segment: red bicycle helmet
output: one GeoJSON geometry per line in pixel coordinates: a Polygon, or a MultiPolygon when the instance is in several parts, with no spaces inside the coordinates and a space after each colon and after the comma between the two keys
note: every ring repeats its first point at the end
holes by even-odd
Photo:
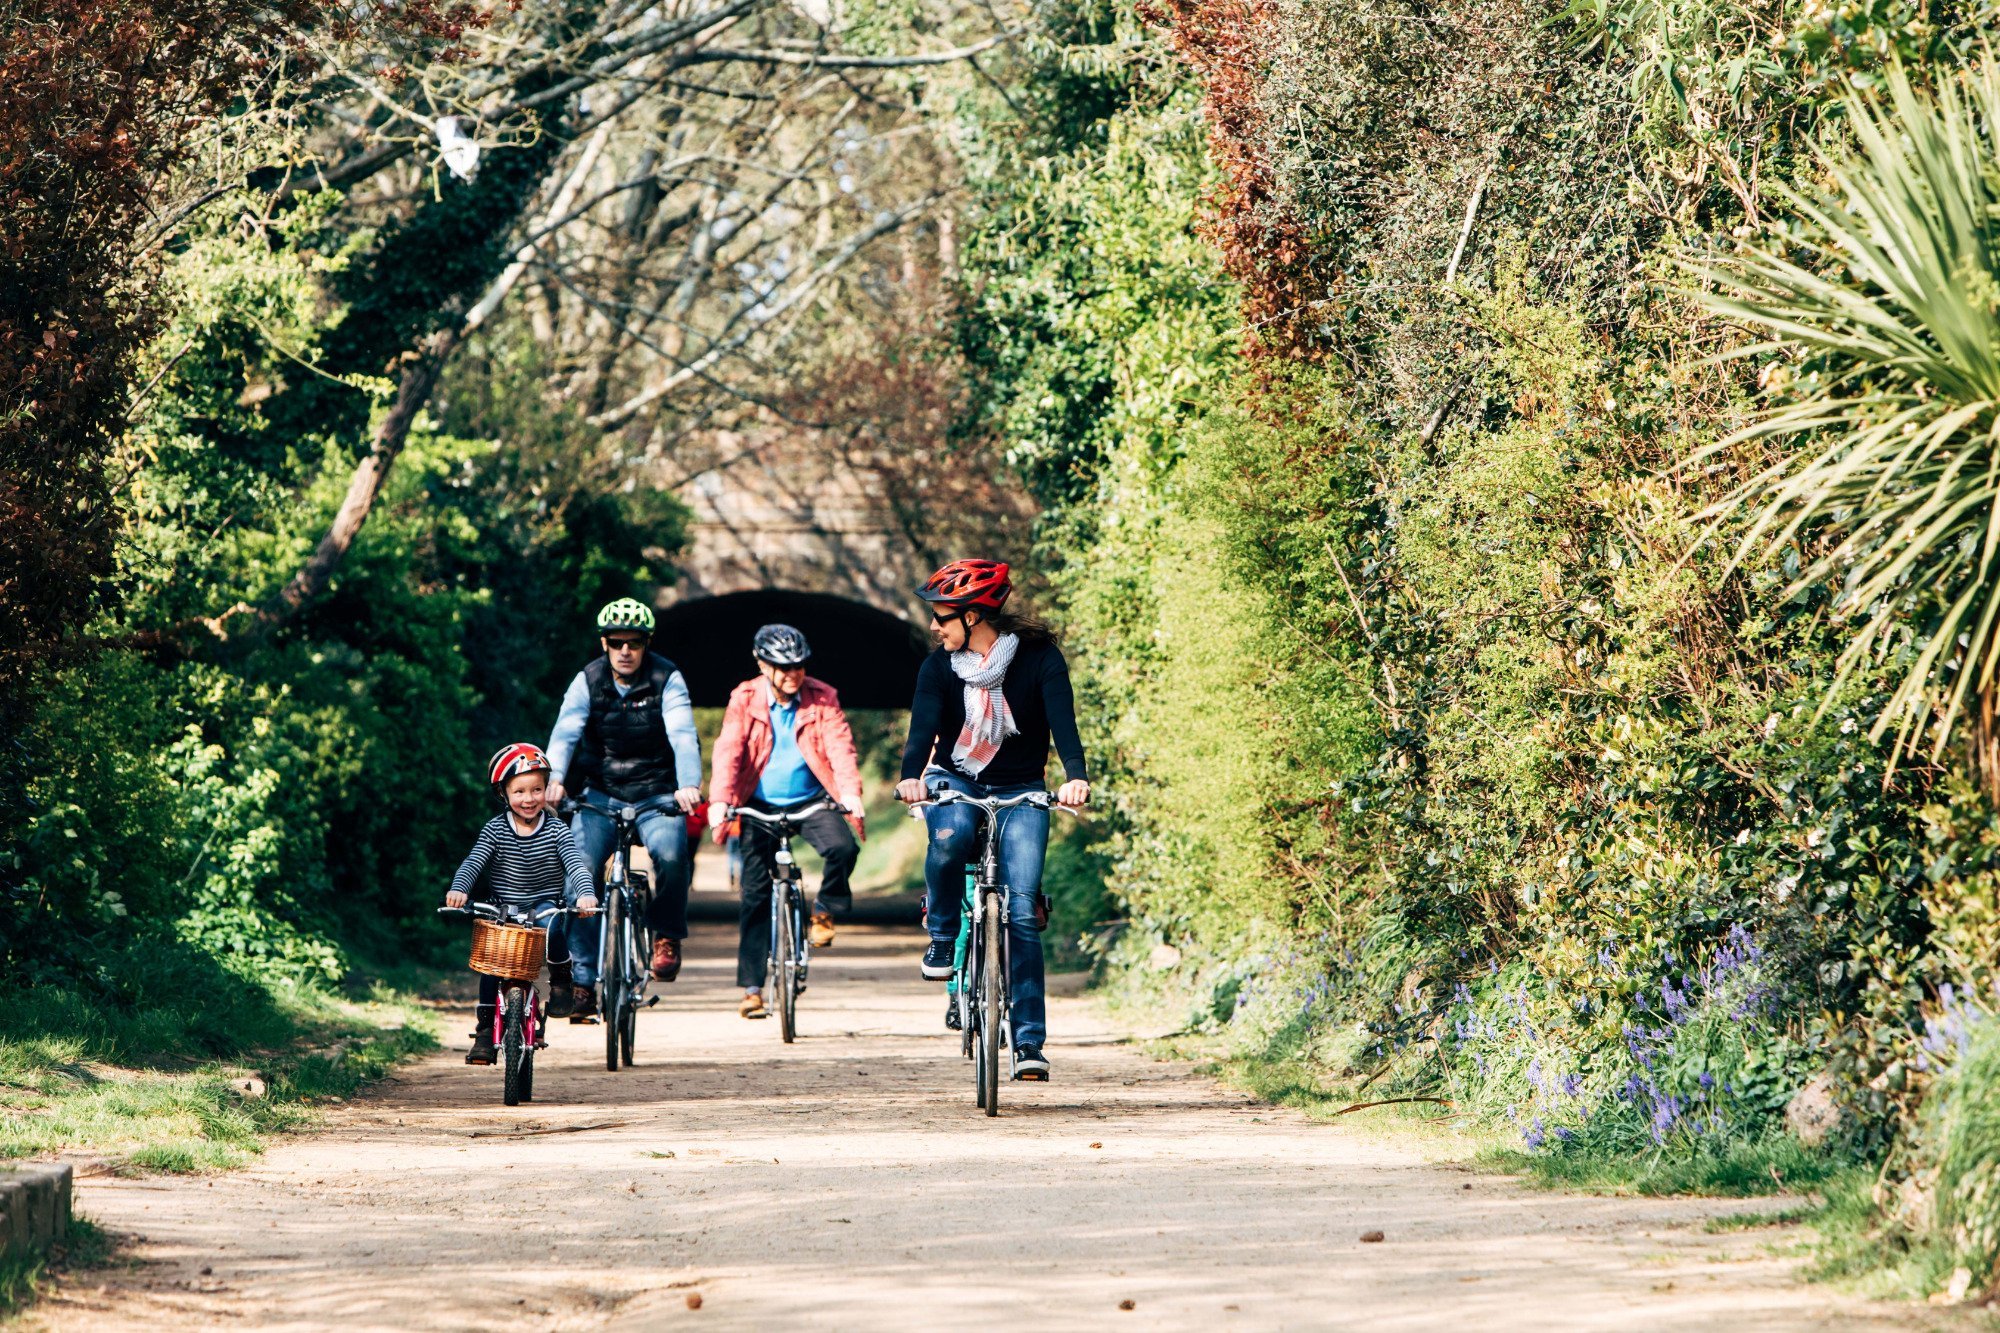
{"type": "Polygon", "coordinates": [[[552,773],[552,765],[541,748],[531,743],[522,742],[508,745],[495,754],[489,764],[489,783],[497,789],[523,773],[537,772],[552,773]]]}
{"type": "Polygon", "coordinates": [[[966,559],[952,562],[938,570],[917,593],[928,602],[945,604],[961,608],[1000,609],[1013,591],[1007,563],[980,559],[966,559]]]}

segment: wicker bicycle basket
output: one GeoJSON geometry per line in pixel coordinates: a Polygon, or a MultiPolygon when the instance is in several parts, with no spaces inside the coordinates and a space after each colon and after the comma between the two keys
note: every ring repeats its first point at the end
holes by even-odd
{"type": "Polygon", "coordinates": [[[473,922],[470,968],[476,972],[509,980],[532,981],[539,976],[546,958],[546,931],[542,928],[496,923],[482,919],[473,922]]]}

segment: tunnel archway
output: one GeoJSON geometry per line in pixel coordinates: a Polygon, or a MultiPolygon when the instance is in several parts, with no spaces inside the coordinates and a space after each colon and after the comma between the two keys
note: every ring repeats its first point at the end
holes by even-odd
{"type": "Polygon", "coordinates": [[[788,623],[805,634],[814,652],[808,671],[837,689],[844,706],[857,709],[901,709],[909,707],[917,670],[928,648],[918,627],[877,607],[835,595],[770,588],[683,600],[660,613],[654,646],[680,666],[695,707],[722,707],[735,685],[755,674],[749,646],[756,630],[767,623],[788,623]]]}

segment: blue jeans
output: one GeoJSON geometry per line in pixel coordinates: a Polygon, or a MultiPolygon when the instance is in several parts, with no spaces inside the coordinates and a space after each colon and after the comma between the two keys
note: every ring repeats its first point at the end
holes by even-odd
{"type": "MultiPolygon", "coordinates": [[[[687,938],[688,858],[687,820],[670,794],[632,803],[640,812],[637,824],[639,836],[653,862],[653,900],[646,924],[656,936],[678,940],[687,938]]],[[[571,828],[589,865],[602,907],[604,867],[612,852],[617,827],[611,818],[586,805],[573,814],[571,828]]],[[[590,986],[596,983],[602,915],[585,918],[572,914],[568,936],[575,985],[590,986]]],[[[584,794],[603,804],[608,798],[591,791],[584,794]]]]}
{"type": "MultiPolygon", "coordinates": [[[[1015,1047],[1043,1045],[1046,1034],[1044,958],[1036,917],[1049,829],[1049,813],[1026,805],[999,814],[999,866],[1008,897],[1012,1039],[1015,1047]]],[[[923,810],[930,834],[925,866],[927,893],[926,925],[932,940],[952,944],[958,937],[967,872],[978,852],[981,813],[963,806],[931,806],[923,810]]],[[[1043,789],[1039,783],[987,787],[932,768],[923,775],[927,787],[943,785],[976,797],[1004,797],[1043,789]]]]}

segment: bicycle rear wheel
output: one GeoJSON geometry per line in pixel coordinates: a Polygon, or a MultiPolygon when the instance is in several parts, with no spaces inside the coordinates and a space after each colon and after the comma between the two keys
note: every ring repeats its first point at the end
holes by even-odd
{"type": "Polygon", "coordinates": [[[600,953],[601,969],[599,980],[601,1019],[605,1034],[606,1069],[615,1073],[620,1067],[620,1042],[624,1012],[629,1005],[627,976],[628,952],[625,938],[624,885],[622,881],[607,886],[600,953]]]}
{"type": "Polygon", "coordinates": [[[976,1025],[972,1017],[972,1003],[971,974],[969,969],[961,969],[957,979],[958,989],[953,998],[958,1010],[961,1037],[962,1057],[968,1060],[973,1059],[973,1041],[976,1025]]]}
{"type": "Polygon", "coordinates": [[[980,954],[978,1004],[981,1011],[976,1063],[980,1082],[980,1103],[989,1117],[997,1116],[1002,1008],[1002,998],[1007,981],[1001,971],[1000,904],[998,894],[989,892],[982,895],[980,910],[980,954]]]}
{"type": "Polygon", "coordinates": [[[773,886],[778,897],[777,934],[772,943],[774,951],[774,998],[779,1010],[781,1038],[785,1044],[793,1044],[796,1031],[797,969],[797,906],[795,885],[788,881],[773,886]]]}
{"type": "Polygon", "coordinates": [[[523,1031],[524,989],[516,985],[508,988],[505,994],[503,1040],[503,1103],[508,1106],[518,1106],[524,1095],[522,1080],[525,1061],[523,1031]]]}

